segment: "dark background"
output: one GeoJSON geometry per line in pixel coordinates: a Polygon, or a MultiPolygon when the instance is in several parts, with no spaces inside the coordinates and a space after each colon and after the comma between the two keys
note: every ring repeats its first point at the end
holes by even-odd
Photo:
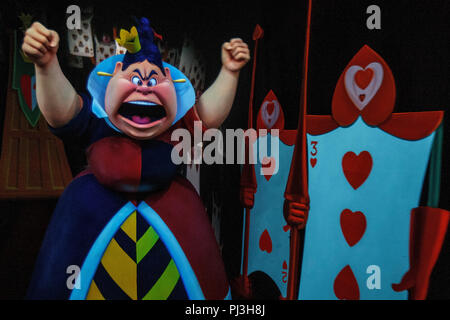
{"type": "MultiPolygon", "coordinates": [[[[220,68],[220,48],[222,43],[236,36],[241,37],[253,49],[252,33],[256,24],[260,24],[266,33],[259,44],[254,105],[257,110],[269,90],[274,90],[284,110],[287,129],[295,129],[297,125],[306,16],[306,1],[169,1],[128,1],[121,2],[63,1],[4,1],[0,15],[0,38],[3,51],[0,57],[0,112],[2,124],[8,70],[7,55],[9,51],[8,35],[21,24],[17,17],[22,12],[31,13],[50,28],[57,30],[61,36],[65,36],[66,9],[69,4],[78,4],[81,8],[92,6],[94,10],[93,27],[97,35],[111,32],[113,26],[128,28],[133,24],[132,15],[148,17],[156,31],[163,35],[169,47],[180,47],[186,34],[193,39],[197,50],[202,53],[207,67],[206,86],[213,82],[220,68]]],[[[308,114],[330,114],[333,90],[342,71],[350,60],[363,45],[367,44],[384,58],[392,70],[396,81],[397,95],[395,112],[443,110],[447,111],[450,99],[449,62],[450,53],[449,38],[450,2],[443,0],[420,1],[416,0],[380,1],[353,0],[313,0],[309,70],[308,114]],[[373,3],[381,7],[381,30],[368,30],[366,26],[366,8],[373,3]]],[[[11,201],[0,204],[0,248],[10,248],[0,250],[0,298],[23,298],[37,252],[50,213],[40,216],[33,214],[27,201],[11,201]],[[21,239],[16,244],[12,239],[21,239]]],[[[212,193],[217,194],[222,216],[221,237],[224,259],[230,278],[239,274],[241,254],[242,209],[239,203],[239,167],[235,165],[209,166],[203,165],[201,190],[205,205],[210,209],[212,193]]],[[[428,299],[450,299],[450,237],[448,233],[438,261],[431,278],[428,299]]],[[[234,107],[223,126],[227,128],[246,128],[252,65],[252,61],[242,71],[234,107]]],[[[440,207],[449,210],[449,160],[448,143],[450,139],[447,113],[445,117],[440,207]]],[[[63,70],[78,91],[85,91],[85,82],[92,66],[85,59],[85,68],[80,70],[67,67],[64,59],[60,59],[63,70]]],[[[75,146],[65,146],[73,174],[79,173],[84,164],[83,153],[75,146]]],[[[66,45],[62,44],[59,55],[63,56],[66,45]]],[[[48,202],[48,208],[54,207],[54,202],[48,202]]]]}

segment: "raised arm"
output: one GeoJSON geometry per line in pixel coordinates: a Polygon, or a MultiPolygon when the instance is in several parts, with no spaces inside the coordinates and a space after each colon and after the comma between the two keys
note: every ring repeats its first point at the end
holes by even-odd
{"type": "Polygon", "coordinates": [[[64,75],[60,67],[57,56],[57,52],[59,44],[59,36],[56,31],[48,29],[38,22],[34,22],[32,26],[26,31],[22,48],[23,52],[35,64],[36,78],[36,96],[39,107],[45,119],[51,126],[56,128],[64,125],[70,121],[80,110],[82,106],[82,101],[71,84],[64,75]]]}
{"type": "Polygon", "coordinates": [[[237,37],[223,44],[222,49],[222,67],[217,78],[214,82],[201,96],[197,104],[197,111],[200,118],[208,128],[216,128],[220,126],[229,114],[234,100],[240,71],[250,59],[250,54],[247,44],[237,37]]]}

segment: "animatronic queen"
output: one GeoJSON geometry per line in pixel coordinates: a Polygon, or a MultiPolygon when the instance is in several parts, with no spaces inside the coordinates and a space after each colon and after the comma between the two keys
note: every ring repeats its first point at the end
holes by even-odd
{"type": "Polygon", "coordinates": [[[57,57],[59,38],[57,33],[36,22],[26,31],[22,50],[35,63],[37,99],[39,106],[53,133],[67,142],[81,142],[86,148],[88,167],[72,181],[60,197],[42,245],[28,292],[29,299],[222,299],[230,297],[229,287],[219,249],[202,202],[192,185],[177,173],[177,166],[171,161],[171,152],[175,143],[170,140],[172,131],[178,128],[193,130],[195,120],[201,120],[205,129],[218,127],[229,114],[234,99],[240,70],[250,59],[248,46],[240,39],[233,39],[222,45],[222,67],[216,80],[195,103],[194,89],[184,74],[174,67],[162,61],[158,48],[153,42],[154,33],[147,19],[142,18],[137,26],[128,31],[121,29],[119,44],[127,48],[127,54],[113,56],[100,63],[90,74],[87,85],[90,95],[78,95],[61,70],[57,57]],[[69,285],[70,269],[80,267],[74,287],[69,285]]]}

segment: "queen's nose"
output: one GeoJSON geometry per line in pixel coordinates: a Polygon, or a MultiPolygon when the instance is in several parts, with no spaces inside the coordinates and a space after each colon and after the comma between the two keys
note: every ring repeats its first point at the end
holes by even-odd
{"type": "Polygon", "coordinates": [[[149,94],[153,91],[152,87],[149,87],[145,85],[141,86],[136,87],[136,91],[140,93],[145,95],[149,94]]]}

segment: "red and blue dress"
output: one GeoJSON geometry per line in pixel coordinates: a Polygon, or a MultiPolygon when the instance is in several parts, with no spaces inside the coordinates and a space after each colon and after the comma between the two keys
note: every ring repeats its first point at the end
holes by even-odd
{"type": "Polygon", "coordinates": [[[105,120],[93,114],[91,97],[83,95],[83,107],[79,114],[63,127],[51,130],[55,135],[68,142],[73,141],[82,142],[87,149],[88,167],[71,182],[59,200],[45,236],[28,292],[28,298],[33,299],[222,299],[231,297],[223,263],[209,220],[200,198],[192,185],[178,173],[180,168],[171,161],[171,154],[174,143],[169,140],[172,131],[181,127],[192,129],[194,120],[198,119],[193,107],[166,132],[155,139],[142,141],[134,140],[112,128],[105,120]],[[75,276],[69,270],[78,270],[75,276]]]}

